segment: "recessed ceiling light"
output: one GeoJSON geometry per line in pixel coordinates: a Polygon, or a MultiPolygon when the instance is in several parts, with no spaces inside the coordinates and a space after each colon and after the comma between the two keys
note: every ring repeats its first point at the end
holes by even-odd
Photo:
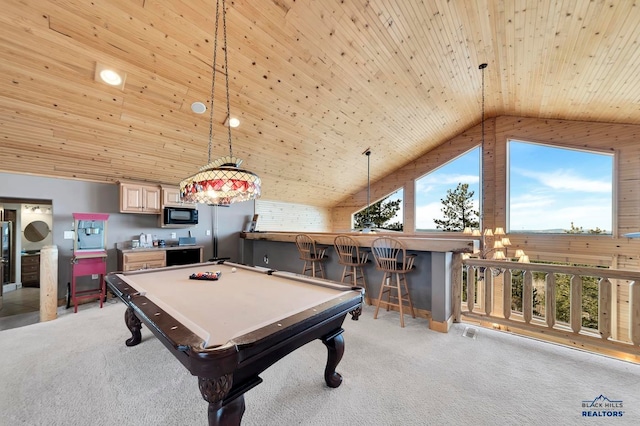
{"type": "Polygon", "coordinates": [[[207,109],[205,104],[201,102],[193,102],[191,105],[191,109],[194,113],[201,114],[205,112],[206,110],[207,109]]]}
{"type": "Polygon", "coordinates": [[[126,73],[100,63],[96,63],[96,68],[94,77],[96,81],[107,84],[114,87],[117,87],[123,90],[126,77],[126,73]]]}
{"type": "Polygon", "coordinates": [[[117,86],[121,84],[122,82],[122,78],[117,72],[110,69],[105,69],[100,72],[100,76],[102,80],[106,83],[110,85],[117,86]]]}
{"type": "Polygon", "coordinates": [[[227,126],[234,128],[239,126],[240,125],[240,121],[238,118],[232,117],[227,116],[227,117],[225,120],[223,125],[226,127],[227,126]]]}

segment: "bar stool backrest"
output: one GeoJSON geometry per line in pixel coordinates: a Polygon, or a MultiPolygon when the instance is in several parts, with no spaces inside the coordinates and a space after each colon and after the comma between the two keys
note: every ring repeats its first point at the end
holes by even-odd
{"type": "Polygon", "coordinates": [[[316,250],[315,241],[309,236],[305,234],[298,234],[295,238],[296,245],[300,255],[300,260],[311,261],[318,260],[318,253],[316,250]]]}
{"type": "Polygon", "coordinates": [[[334,247],[338,256],[338,262],[343,265],[352,266],[361,264],[367,262],[369,253],[360,250],[359,245],[353,238],[345,235],[339,235],[334,240],[334,247]]]}
{"type": "Polygon", "coordinates": [[[407,255],[406,250],[401,241],[391,237],[381,237],[376,239],[372,243],[372,250],[377,269],[388,272],[406,272],[412,270],[415,257],[414,255],[407,255]]]}

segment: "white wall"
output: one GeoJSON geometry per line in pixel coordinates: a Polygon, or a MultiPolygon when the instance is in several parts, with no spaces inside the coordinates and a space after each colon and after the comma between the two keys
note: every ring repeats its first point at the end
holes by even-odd
{"type": "Polygon", "coordinates": [[[198,245],[204,245],[204,260],[213,257],[214,236],[218,239],[218,257],[230,257],[234,260],[238,260],[239,233],[254,214],[254,203],[249,202],[236,204],[229,207],[213,207],[205,205],[198,205],[200,223],[194,227],[183,229],[168,229],[158,228],[158,216],[143,214],[124,214],[119,212],[120,200],[118,184],[88,182],[76,180],[41,177],[0,172],[0,204],[4,198],[51,200],[52,207],[51,224],[52,222],[51,244],[58,246],[58,297],[63,298],[66,294],[66,287],[70,279],[73,240],[64,239],[64,231],[74,230],[73,213],[109,213],[107,237],[108,256],[107,271],[111,272],[117,269],[116,244],[129,240],[143,232],[158,235],[159,238],[170,240],[171,233],[175,232],[177,237],[187,237],[190,230],[198,245]],[[211,231],[211,235],[207,235],[207,230],[211,231]]]}

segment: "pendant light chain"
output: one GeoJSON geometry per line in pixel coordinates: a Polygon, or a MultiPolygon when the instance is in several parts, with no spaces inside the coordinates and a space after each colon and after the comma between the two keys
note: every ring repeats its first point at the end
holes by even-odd
{"type": "Polygon", "coordinates": [[[481,127],[482,147],[484,151],[485,133],[485,77],[484,70],[488,64],[484,63],[479,66],[482,73],[482,100],[481,123],[481,127]]]}
{"type": "MultiPolygon", "coordinates": [[[[481,119],[481,172],[484,176],[484,162],[485,136],[485,78],[484,71],[487,66],[486,62],[479,65],[482,75],[482,92],[481,98],[482,102],[481,119]]],[[[486,205],[485,192],[482,184],[480,188],[482,199],[482,203],[480,211],[480,222],[484,227],[484,210],[486,205]]],[[[485,182],[482,178],[480,182],[485,182]]]]}
{"type": "Polygon", "coordinates": [[[213,54],[212,77],[212,81],[210,97],[210,109],[209,130],[208,153],[208,159],[207,164],[211,163],[211,157],[213,134],[213,126],[214,104],[214,92],[216,76],[217,52],[219,20],[219,1],[216,1],[215,25],[214,36],[214,49],[213,54]]]}
{"type": "Polygon", "coordinates": [[[214,107],[215,85],[217,72],[220,19],[222,19],[224,62],[221,72],[225,72],[226,101],[227,119],[230,119],[230,103],[226,13],[226,0],[216,0],[215,23],[213,54],[212,77],[209,125],[208,163],[196,173],[180,181],[180,199],[185,202],[213,205],[227,205],[259,198],[261,194],[261,179],[255,173],[239,168],[243,160],[233,157],[230,125],[228,129],[229,156],[224,156],[212,161],[211,156],[213,145],[214,107]]]}
{"type": "MultiPolygon", "coordinates": [[[[225,67],[226,97],[227,122],[231,120],[230,110],[229,80],[229,79],[227,39],[226,15],[225,0],[222,0],[222,6],[223,10],[222,14],[223,24],[224,61],[225,67]]],[[[231,125],[228,123],[227,127],[228,131],[228,141],[229,147],[230,157],[233,158],[232,144],[231,131],[231,125]]]]}

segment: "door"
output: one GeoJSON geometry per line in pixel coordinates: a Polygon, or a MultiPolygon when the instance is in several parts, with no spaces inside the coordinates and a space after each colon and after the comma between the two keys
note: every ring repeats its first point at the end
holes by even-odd
{"type": "Polygon", "coordinates": [[[11,248],[11,222],[0,222],[0,310],[3,305],[2,299],[3,295],[3,285],[10,282],[10,270],[11,248]]]}
{"type": "Polygon", "coordinates": [[[12,222],[0,222],[0,262],[3,266],[3,270],[1,278],[1,284],[6,284],[11,282],[10,270],[11,260],[11,240],[12,222]]]}

